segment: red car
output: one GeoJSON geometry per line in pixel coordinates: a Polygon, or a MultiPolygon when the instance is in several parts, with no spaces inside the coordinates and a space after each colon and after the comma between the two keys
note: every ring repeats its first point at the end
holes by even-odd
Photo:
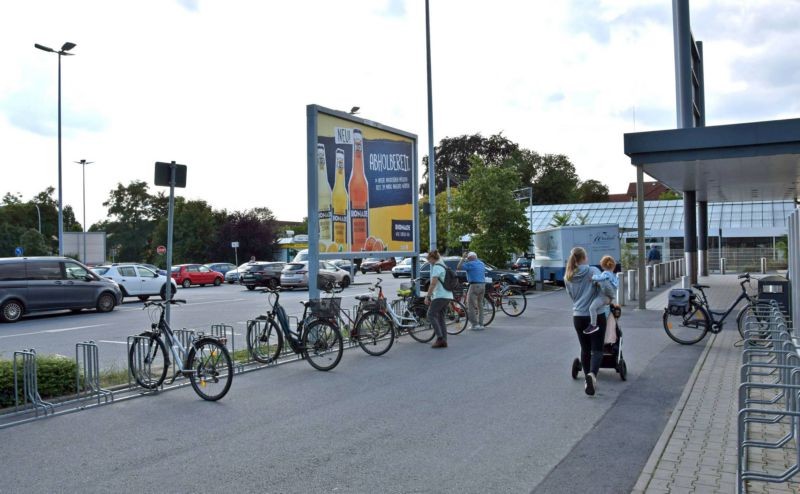
{"type": "Polygon", "coordinates": [[[176,283],[186,288],[194,284],[202,286],[209,284],[213,284],[215,286],[219,286],[224,280],[224,274],[214,271],[203,265],[197,264],[183,264],[173,266],[171,274],[176,283]]]}

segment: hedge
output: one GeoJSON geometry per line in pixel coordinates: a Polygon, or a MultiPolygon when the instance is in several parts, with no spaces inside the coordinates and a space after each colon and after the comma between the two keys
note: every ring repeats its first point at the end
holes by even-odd
{"type": "MultiPolygon", "coordinates": [[[[73,394],[76,392],[75,386],[77,363],[73,360],[65,357],[54,355],[37,355],[37,377],[40,396],[45,399],[73,394]]],[[[12,360],[0,360],[0,407],[14,406],[14,369],[12,360]]],[[[19,375],[19,401],[23,403],[22,388],[22,376],[19,375]]],[[[18,371],[22,371],[21,365],[18,371]]]]}

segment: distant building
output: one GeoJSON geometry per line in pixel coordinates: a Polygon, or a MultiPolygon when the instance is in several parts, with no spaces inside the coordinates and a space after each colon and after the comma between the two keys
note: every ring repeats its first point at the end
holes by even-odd
{"type": "MultiPolygon", "coordinates": [[[[649,201],[659,200],[659,197],[666,192],[672,191],[670,189],[659,182],[654,181],[650,182],[644,182],[644,200],[649,201]]],[[[608,199],[609,202],[621,202],[636,201],[636,182],[630,182],[626,193],[616,194],[609,194],[608,199]]]]}

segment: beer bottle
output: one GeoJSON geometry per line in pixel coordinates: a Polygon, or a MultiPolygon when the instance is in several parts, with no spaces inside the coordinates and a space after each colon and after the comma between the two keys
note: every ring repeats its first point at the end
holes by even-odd
{"type": "Polygon", "coordinates": [[[343,249],[347,247],[347,215],[348,199],[347,192],[345,188],[345,159],[344,150],[336,148],[335,173],[335,181],[332,193],[332,200],[333,214],[332,218],[333,224],[333,241],[343,249]]]}
{"type": "Polygon", "coordinates": [[[319,241],[326,245],[332,241],[332,194],[330,185],[328,180],[326,156],[324,144],[317,144],[317,161],[318,167],[317,171],[318,191],[318,210],[319,232],[319,241]]]}
{"type": "Polygon", "coordinates": [[[350,227],[352,246],[352,252],[358,252],[364,250],[369,231],[368,186],[364,168],[363,137],[360,129],[353,129],[353,164],[348,186],[350,203],[350,227]]]}

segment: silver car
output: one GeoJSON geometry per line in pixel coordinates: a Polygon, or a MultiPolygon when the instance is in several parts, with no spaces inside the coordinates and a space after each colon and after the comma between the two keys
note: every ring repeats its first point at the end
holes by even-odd
{"type": "MultiPolygon", "coordinates": [[[[280,283],[282,288],[308,288],[308,261],[302,262],[294,262],[286,264],[281,273],[280,283]]],[[[351,282],[350,273],[341,269],[326,261],[320,261],[319,266],[319,275],[325,277],[337,282],[343,287],[347,287],[351,282]]]]}

